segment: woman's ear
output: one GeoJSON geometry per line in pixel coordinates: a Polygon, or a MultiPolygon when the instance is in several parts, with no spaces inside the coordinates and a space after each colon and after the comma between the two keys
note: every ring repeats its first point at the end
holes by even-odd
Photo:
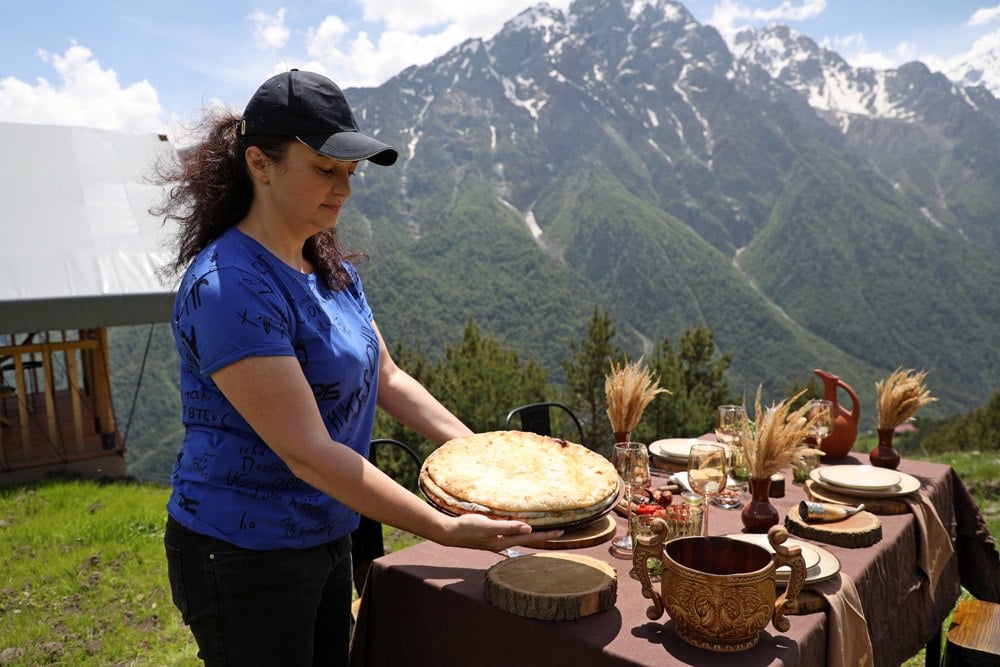
{"type": "Polygon", "coordinates": [[[245,157],[248,171],[251,177],[264,183],[269,183],[269,176],[267,168],[271,160],[258,146],[249,146],[245,152],[245,157]]]}

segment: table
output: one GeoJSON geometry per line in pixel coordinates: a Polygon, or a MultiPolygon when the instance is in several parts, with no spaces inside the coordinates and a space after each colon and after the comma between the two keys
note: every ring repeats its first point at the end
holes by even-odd
{"type": "MultiPolygon", "coordinates": [[[[781,634],[769,624],[756,648],[737,654],[718,654],[692,647],[678,638],[667,614],[654,622],[645,617],[649,601],[642,597],[640,583],[629,576],[630,562],[612,557],[607,543],[573,551],[613,563],[619,574],[616,607],[575,621],[542,621],[518,617],[500,610],[484,600],[485,570],[504,557],[493,553],[445,547],[427,541],[374,561],[358,616],[351,656],[351,665],[474,665],[478,667],[517,665],[731,665],[736,661],[748,665],[823,665],[826,658],[826,613],[791,616],[790,631],[781,634]]],[[[941,625],[958,599],[961,583],[1000,596],[1000,563],[992,538],[976,535],[978,510],[949,466],[904,459],[899,469],[920,478],[944,525],[952,529],[958,555],[944,570],[933,598],[916,564],[918,534],[912,514],[882,515],[883,540],[870,548],[850,549],[820,544],[840,558],[842,571],[854,579],[864,609],[877,665],[898,665],[940,634],[941,625]]],[[[736,533],[742,529],[738,511],[712,507],[709,521],[711,534],[736,533]]],[[[787,482],[785,497],[771,499],[783,517],[806,496],[803,488],[787,482]]],[[[619,517],[619,529],[624,531],[625,521],[619,517]]]]}

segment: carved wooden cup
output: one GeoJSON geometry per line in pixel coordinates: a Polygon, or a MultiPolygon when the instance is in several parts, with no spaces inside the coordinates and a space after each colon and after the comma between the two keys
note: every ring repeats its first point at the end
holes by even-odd
{"type": "Polygon", "coordinates": [[[773,526],[767,534],[775,553],[771,553],[762,546],[727,537],[699,536],[678,538],[663,543],[668,530],[664,521],[660,520],[651,526],[652,535],[639,538],[633,554],[633,573],[642,583],[642,594],[654,602],[647,610],[648,619],[657,620],[666,611],[675,624],[677,633],[683,640],[695,646],[717,652],[736,652],[751,648],[759,642],[759,633],[771,622],[778,631],[785,632],[791,626],[785,614],[797,611],[797,597],[805,581],[806,569],[799,547],[783,546],[789,535],[783,526],[773,526]],[[658,558],[664,563],[659,592],[654,589],[646,565],[647,558],[658,558]],[[781,566],[790,566],[791,572],[785,591],[778,595],[775,572],[781,566]]]}

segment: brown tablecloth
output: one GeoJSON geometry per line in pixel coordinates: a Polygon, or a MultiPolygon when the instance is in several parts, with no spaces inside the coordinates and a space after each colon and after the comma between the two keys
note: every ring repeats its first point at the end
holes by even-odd
{"type": "MultiPolygon", "coordinates": [[[[649,601],[642,597],[640,583],[629,576],[630,562],[611,556],[608,543],[574,551],[613,563],[619,575],[616,607],[575,621],[543,621],[521,618],[495,608],[484,599],[485,571],[504,556],[487,552],[444,547],[426,542],[376,560],[371,570],[358,618],[351,655],[351,665],[474,665],[483,667],[516,665],[732,665],[823,665],[827,649],[827,616],[825,611],[790,617],[791,629],[783,634],[768,625],[755,648],[738,654],[719,654],[692,647],[678,638],[667,614],[654,622],[645,617],[649,601]]],[[[941,573],[935,595],[929,594],[927,580],[917,566],[918,537],[913,514],[882,515],[883,539],[873,547],[850,549],[818,543],[839,558],[842,571],[854,580],[867,619],[876,665],[897,665],[918,652],[938,631],[960,594],[958,561],[989,564],[996,545],[977,532],[978,510],[949,466],[904,459],[899,469],[922,479],[922,490],[937,510],[944,525],[956,535],[956,514],[959,526],[958,553],[941,573]]],[[[738,533],[743,529],[738,510],[725,510],[712,506],[709,518],[710,534],[738,533]]],[[[783,517],[806,496],[802,488],[786,482],[786,497],[771,499],[783,517]]],[[[990,569],[963,573],[963,583],[989,590],[990,569]]]]}

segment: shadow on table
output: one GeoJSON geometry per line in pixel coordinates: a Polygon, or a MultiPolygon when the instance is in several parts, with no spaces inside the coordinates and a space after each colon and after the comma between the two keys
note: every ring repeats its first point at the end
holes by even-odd
{"type": "Polygon", "coordinates": [[[753,667],[757,665],[772,665],[779,660],[786,664],[798,664],[799,656],[799,648],[795,641],[783,635],[774,635],[765,630],[761,632],[758,645],[751,650],[729,653],[715,652],[690,645],[678,636],[674,620],[668,620],[664,622],[650,622],[632,629],[633,636],[664,647],[665,660],[668,656],[692,665],[707,663],[713,660],[719,664],[739,664],[743,667],[753,667]]]}
{"type": "MultiPolygon", "coordinates": [[[[386,577],[379,585],[393,587],[396,595],[411,593],[419,596],[419,588],[410,591],[409,587],[418,582],[431,585],[442,593],[438,600],[422,598],[430,605],[439,605],[457,622],[462,623],[464,605],[469,608],[466,618],[473,619],[481,612],[481,602],[486,572],[484,568],[469,568],[449,566],[414,565],[397,565],[391,570],[382,574],[386,577]]],[[[604,646],[610,643],[618,634],[622,626],[622,618],[618,609],[613,607],[605,611],[573,620],[568,628],[575,634],[586,637],[588,644],[604,646]]],[[[565,621],[553,621],[521,617],[488,604],[494,623],[499,623],[508,618],[517,619],[518,623],[528,620],[539,632],[539,640],[543,639],[549,644],[560,641],[560,633],[552,633],[552,623],[561,624],[565,621]]],[[[481,627],[474,633],[478,638],[481,634],[481,627]]]]}

